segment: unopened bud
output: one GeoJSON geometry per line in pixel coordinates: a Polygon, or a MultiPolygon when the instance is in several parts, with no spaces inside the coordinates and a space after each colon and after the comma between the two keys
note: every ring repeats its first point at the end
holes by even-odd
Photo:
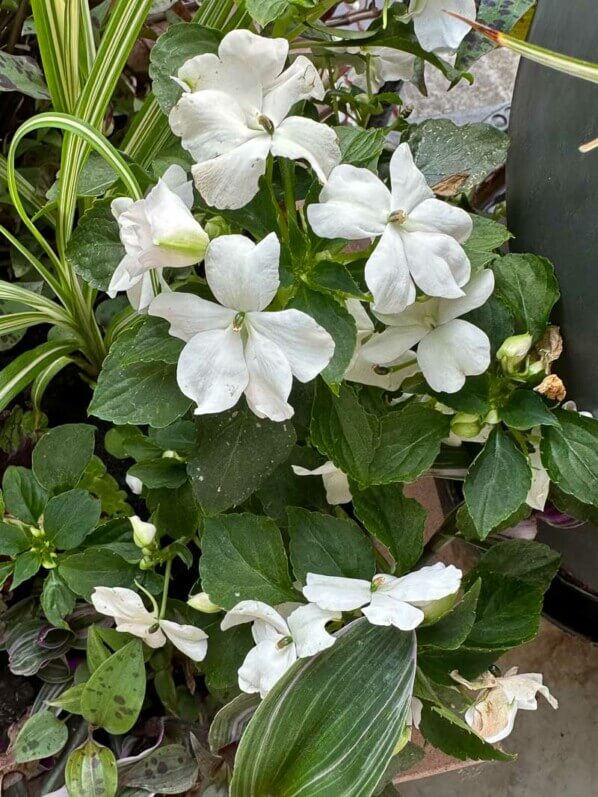
{"type": "Polygon", "coordinates": [[[139,568],[144,571],[152,569],[154,565],[154,564],[150,557],[144,556],[140,562],[139,563],[139,568]]]}
{"type": "Polygon", "coordinates": [[[483,424],[479,416],[474,414],[464,413],[457,413],[453,418],[451,422],[451,431],[460,438],[467,439],[476,437],[480,434],[483,424]]]}
{"type": "Polygon", "coordinates": [[[495,409],[491,409],[486,415],[483,420],[484,424],[497,425],[500,421],[499,413],[495,409]]]}
{"type": "Polygon", "coordinates": [[[57,556],[55,552],[51,552],[43,554],[41,562],[42,566],[46,569],[54,569],[57,565],[57,556]]]}
{"type": "Polygon", "coordinates": [[[144,548],[150,546],[154,541],[157,531],[156,527],[151,523],[142,521],[138,516],[132,516],[129,519],[133,529],[133,536],[135,545],[140,548],[144,548]]]}
{"type": "Polygon", "coordinates": [[[217,237],[230,233],[230,226],[224,218],[220,216],[214,216],[205,222],[204,228],[210,239],[212,240],[217,237]]]}
{"type": "Polygon", "coordinates": [[[207,592],[201,592],[189,597],[187,604],[192,608],[200,612],[209,614],[221,611],[221,607],[213,603],[207,592]]]}
{"type": "Polygon", "coordinates": [[[134,476],[127,474],[125,478],[126,483],[129,488],[134,495],[140,495],[142,491],[143,485],[142,481],[138,478],[134,476]]]}
{"type": "Polygon", "coordinates": [[[458,590],[452,594],[440,599],[416,604],[424,613],[424,622],[429,624],[437,621],[451,610],[457,601],[458,595],[458,590]]]}
{"type": "Polygon", "coordinates": [[[499,349],[496,356],[500,362],[504,372],[508,374],[514,373],[519,365],[520,365],[530,352],[533,340],[531,334],[526,333],[507,338],[503,343],[499,349]]]}

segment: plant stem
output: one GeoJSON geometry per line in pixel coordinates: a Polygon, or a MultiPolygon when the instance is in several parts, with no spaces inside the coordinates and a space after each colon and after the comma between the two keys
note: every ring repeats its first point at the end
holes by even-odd
{"type": "Polygon", "coordinates": [[[166,611],[166,607],[168,598],[169,584],[171,575],[172,563],[171,559],[166,562],[164,577],[164,584],[161,603],[159,614],[159,619],[163,619],[165,615],[166,611]]]}
{"type": "Polygon", "coordinates": [[[294,164],[289,160],[284,158],[280,160],[280,167],[282,179],[284,195],[285,206],[287,218],[287,226],[290,227],[291,223],[296,224],[296,204],[295,195],[294,172],[294,164]]]}

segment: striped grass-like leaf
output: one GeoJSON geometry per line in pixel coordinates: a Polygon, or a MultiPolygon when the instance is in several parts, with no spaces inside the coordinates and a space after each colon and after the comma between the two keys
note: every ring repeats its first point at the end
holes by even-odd
{"type": "Polygon", "coordinates": [[[276,685],[259,707],[244,733],[237,753],[230,797],[341,797],[366,797],[372,794],[391,757],[405,724],[412,693],[416,664],[416,645],[414,632],[402,632],[392,627],[373,626],[363,619],[353,623],[340,633],[334,646],[315,657],[298,661],[276,685]]]}
{"type": "Polygon", "coordinates": [[[78,62],[78,40],[80,0],[32,0],[32,8],[38,44],[40,51],[46,79],[54,108],[61,112],[72,112],[76,105],[80,89],[78,62]]]}
{"type": "Polygon", "coordinates": [[[73,359],[68,354],[55,359],[47,365],[45,369],[38,373],[33,382],[31,389],[31,400],[34,408],[37,412],[41,412],[41,406],[44,394],[49,385],[56,375],[68,365],[72,363],[73,359]]]}
{"type": "Polygon", "coordinates": [[[49,341],[16,357],[9,365],[0,372],[0,412],[45,369],[58,358],[75,350],[78,346],[77,342],[73,340],[49,341]]]}

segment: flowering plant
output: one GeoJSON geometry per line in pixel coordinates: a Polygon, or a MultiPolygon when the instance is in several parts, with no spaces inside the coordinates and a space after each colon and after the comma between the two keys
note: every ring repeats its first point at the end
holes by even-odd
{"type": "MultiPolygon", "coordinates": [[[[493,22],[497,2],[448,0],[346,4],[328,0],[203,0],[202,4],[117,0],[94,9],[70,0],[32,0],[33,17],[43,72],[32,62],[38,110],[15,129],[3,168],[14,229],[0,228],[9,245],[15,279],[0,282],[2,341],[39,325],[51,325],[45,341],[22,349],[0,373],[0,406],[11,409],[1,444],[12,457],[1,482],[0,573],[7,604],[0,643],[11,673],[35,684],[35,700],[12,730],[5,771],[24,771],[49,793],[78,797],[188,793],[239,796],[392,794],[392,778],[422,758],[427,743],[459,759],[509,760],[501,746],[522,710],[537,708],[536,693],[557,707],[540,674],[499,673],[495,661],[537,634],[543,596],[558,568],[558,555],[533,539],[509,539],[509,530],[553,507],[580,521],[595,518],[598,505],[598,421],[563,403],[566,388],[553,370],[563,346],[550,317],[560,294],[551,263],[539,256],[507,253],[509,237],[499,205],[491,213],[481,205],[479,185],[505,161],[507,136],[484,124],[459,127],[440,119],[413,125],[400,95],[405,80],[425,91],[424,70],[439,69],[452,83],[472,79],[467,70],[485,49],[468,25],[445,11],[493,22]],[[426,476],[458,482],[460,499],[430,536],[424,508],[404,487],[426,476]],[[90,401],[47,431],[52,389],[67,372],[91,387],[90,401]],[[27,168],[26,149],[37,139],[56,149],[51,187],[27,168]],[[130,64],[138,37],[153,38],[148,86],[130,64]],[[469,562],[455,541],[476,555],[469,562]]],[[[532,3],[504,2],[502,26],[511,29],[532,3]]]]}

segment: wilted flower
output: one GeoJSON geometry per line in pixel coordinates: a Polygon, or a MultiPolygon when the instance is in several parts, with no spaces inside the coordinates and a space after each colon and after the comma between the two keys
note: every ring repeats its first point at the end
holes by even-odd
{"type": "Polygon", "coordinates": [[[392,625],[402,630],[413,630],[426,619],[426,611],[434,611],[434,605],[437,601],[456,594],[460,588],[462,572],[453,566],[438,563],[400,577],[383,574],[375,576],[371,582],[360,579],[337,577],[308,573],[303,593],[308,600],[326,611],[351,611],[360,608],[371,624],[378,625],[392,625]]]}
{"type": "Polygon", "coordinates": [[[411,0],[408,11],[413,17],[415,33],[420,43],[425,50],[446,55],[455,52],[470,29],[470,25],[444,13],[448,11],[456,13],[475,21],[477,10],[475,0],[411,0]]]}
{"type": "Polygon", "coordinates": [[[555,374],[547,375],[538,386],[534,388],[535,392],[545,396],[550,400],[561,402],[565,399],[567,393],[566,388],[561,378],[555,374]]]}
{"type": "Polygon", "coordinates": [[[327,462],[315,469],[311,470],[295,465],[291,466],[294,473],[299,476],[321,476],[326,493],[326,499],[330,505],[337,505],[348,503],[353,499],[350,491],[348,477],[330,461],[327,462]]]}
{"type": "Polygon", "coordinates": [[[461,677],[457,671],[450,673],[453,679],[467,688],[474,691],[485,690],[465,713],[465,722],[484,739],[491,744],[499,742],[509,736],[513,729],[517,710],[537,710],[536,694],[540,693],[554,709],[558,709],[558,702],[543,684],[543,675],[536,673],[518,674],[518,667],[513,667],[507,671],[503,677],[498,677],[488,672],[471,682],[461,677]]]}
{"type": "Polygon", "coordinates": [[[151,280],[151,271],[156,269],[162,286],[166,287],[161,279],[162,267],[180,268],[194,265],[203,259],[209,240],[206,233],[190,212],[193,204],[193,188],[183,169],[177,165],[171,165],[144,199],[117,198],[111,203],[112,213],[118,222],[121,241],[125,248],[126,254],[115,271],[108,289],[108,294],[113,298],[119,291],[127,291],[128,299],[136,310],[145,310],[154,296],[151,280]]]}
{"type": "Polygon", "coordinates": [[[375,363],[391,363],[417,343],[417,362],[427,382],[434,391],[452,393],[456,392],[464,386],[466,376],[483,374],[490,364],[490,342],[485,332],[459,317],[484,304],[494,290],[494,276],[491,270],[482,270],[473,276],[471,280],[464,288],[464,297],[459,299],[434,299],[418,302],[396,315],[378,315],[388,327],[383,333],[365,344],[362,353],[363,357],[375,363]]]}
{"type": "Polygon", "coordinates": [[[262,312],[272,301],[279,287],[279,267],[280,243],[273,232],[258,244],[241,235],[220,236],[211,243],[206,254],[206,279],[219,304],[185,293],[164,293],[155,298],[149,309],[150,315],[164,317],[170,324],[170,333],[187,342],[178,360],[177,381],[182,392],[196,402],[195,414],[218,413],[233,407],[244,393],[250,408],[256,415],[278,421],[289,419],[295,411],[287,402],[292,386],[293,375],[302,382],[309,382],[326,367],[333,355],[335,343],[329,333],[307,314],[295,309],[272,312],[262,312]]]}
{"type": "Polygon", "coordinates": [[[252,622],[252,634],[257,645],[250,650],[238,672],[239,686],[242,691],[249,693],[258,692],[263,698],[298,658],[309,657],[332,646],[337,640],[325,630],[326,623],[342,618],[338,612],[323,610],[314,605],[300,605],[297,609],[295,604],[280,607],[280,612],[260,601],[249,600],[238,603],[227,613],[221,624],[222,631],[246,622],[252,622]],[[288,615],[284,609],[293,609],[288,615]]]}
{"type": "Polygon", "coordinates": [[[426,295],[450,298],[463,297],[462,286],[468,282],[471,273],[470,262],[461,245],[472,233],[472,220],[467,212],[435,198],[423,175],[415,165],[409,146],[402,143],[392,156],[390,163],[391,190],[371,171],[346,164],[336,167],[322,190],[319,203],[309,205],[307,211],[309,221],[316,234],[325,238],[345,238],[351,240],[382,237],[365,266],[365,280],[374,297],[374,310],[383,313],[399,313],[416,299],[416,283],[426,295]]]}
{"type": "Polygon", "coordinates": [[[263,38],[247,30],[234,30],[225,36],[219,46],[218,55],[207,53],[191,58],[178,72],[178,82],[188,89],[170,113],[170,125],[195,160],[192,172],[198,189],[207,203],[221,209],[243,207],[256,195],[259,178],[265,174],[267,158],[270,154],[294,160],[307,160],[322,183],[341,158],[336,134],[331,127],[302,116],[287,116],[290,110],[299,100],[324,98],[324,87],[316,69],[305,56],[298,56],[289,68],[284,69],[289,49],[288,40],[263,38]]]}
{"type": "Polygon", "coordinates": [[[140,596],[130,589],[116,587],[112,588],[99,586],[95,588],[91,596],[91,601],[94,607],[99,613],[113,617],[116,624],[116,630],[123,633],[128,633],[140,638],[151,648],[160,648],[166,644],[167,638],[179,650],[194,661],[203,661],[207,652],[207,635],[202,629],[189,625],[185,625],[159,618],[157,608],[154,604],[152,613],[146,609],[140,596]]]}

